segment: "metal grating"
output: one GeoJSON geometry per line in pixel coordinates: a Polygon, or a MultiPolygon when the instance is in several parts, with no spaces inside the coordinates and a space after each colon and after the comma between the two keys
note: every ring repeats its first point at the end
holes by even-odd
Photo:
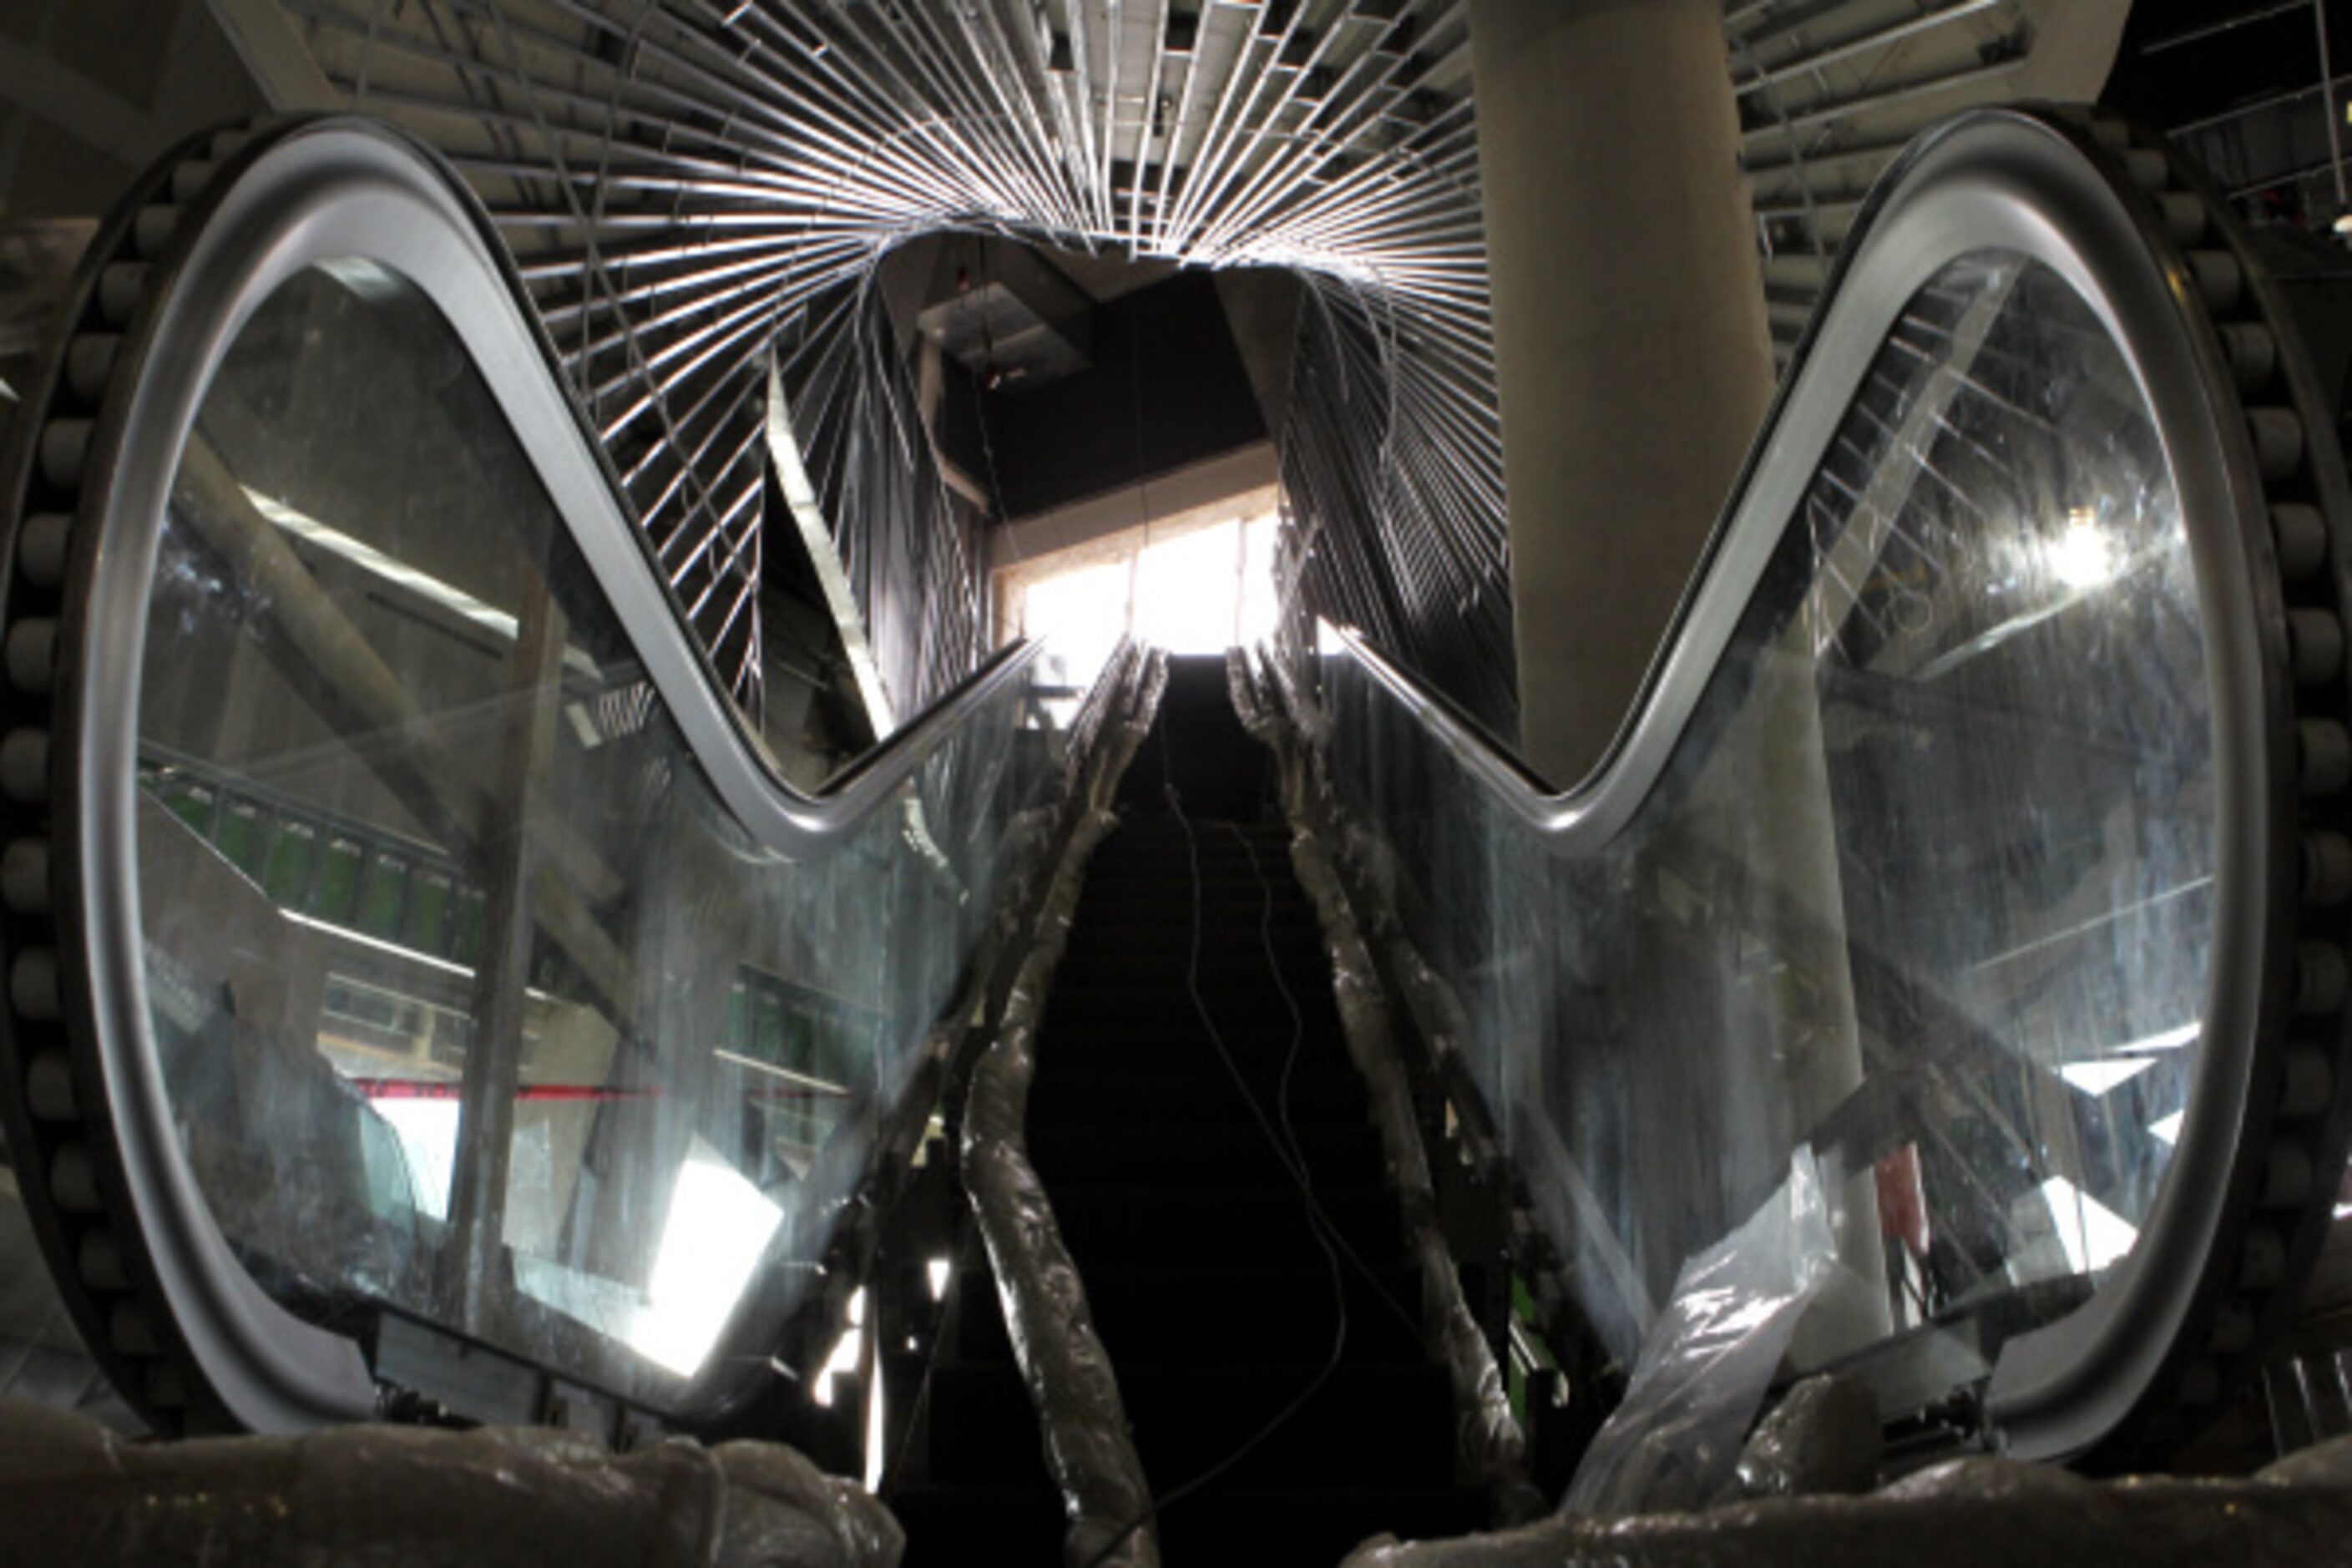
{"type": "MultiPolygon", "coordinates": [[[[1456,0],[310,0],[278,1],[345,100],[408,123],[452,156],[492,206],[695,625],[746,705],[757,706],[763,389],[771,344],[802,344],[840,315],[887,248],[925,232],[971,230],[1184,266],[1278,266],[1307,276],[1330,331],[1309,341],[1357,344],[1323,376],[1378,424],[1300,415],[1284,442],[1290,500],[1325,565],[1307,574],[1318,610],[1362,625],[1409,661],[1457,689],[1510,680],[1500,475],[1465,15],[1456,0]],[[1480,619],[1472,632],[1439,626],[1468,605],[1480,619]]],[[[879,638],[893,615],[971,616],[968,634],[924,637],[926,686],[979,648],[977,595],[928,595],[958,576],[963,545],[927,538],[910,553],[908,531],[955,527],[944,503],[886,519],[845,481],[822,499],[879,638]],[[897,560],[929,562],[930,581],[891,576],[897,560]]],[[[828,432],[803,420],[795,432],[811,452],[928,450],[897,434],[828,432]]],[[[886,388],[810,402],[856,418],[904,400],[886,388]]],[[[868,374],[895,368],[860,350],[868,374]]]]}

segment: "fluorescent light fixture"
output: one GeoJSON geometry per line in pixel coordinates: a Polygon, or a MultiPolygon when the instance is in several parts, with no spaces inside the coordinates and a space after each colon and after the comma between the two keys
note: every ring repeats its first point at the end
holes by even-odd
{"type": "Polygon", "coordinates": [[[2106,1094],[2155,1065],[2153,1058],[2143,1056],[2134,1059],[2082,1061],[2064,1064],[2059,1068],[2060,1076],[2072,1086],[2095,1098],[2106,1094]]]}
{"type": "Polygon", "coordinates": [[[847,1096],[848,1090],[845,1085],[814,1077],[720,1047],[714,1047],[712,1053],[715,1058],[738,1067],[769,1075],[792,1084],[830,1096],[847,1096]]]}
{"type": "Polygon", "coordinates": [[[278,913],[288,921],[374,952],[466,980],[474,979],[473,968],[377,938],[360,931],[311,917],[289,909],[280,909],[278,913]]]}
{"type": "Polygon", "coordinates": [[[518,619],[436,576],[415,569],[356,538],[251,487],[239,487],[258,513],[283,531],[450,610],[472,623],[505,639],[513,640],[520,635],[518,619]]]}
{"type": "Polygon", "coordinates": [[[698,1136],[678,1169],[644,1307],[638,1315],[628,1342],[656,1363],[686,1377],[699,1372],[741,1298],[783,1212],[698,1136]]]}
{"type": "MultiPolygon", "coordinates": [[[[439,605],[459,617],[508,642],[519,639],[519,619],[443,580],[411,567],[359,539],[278,500],[241,485],[244,495],[260,515],[284,531],[429,602],[439,605]]],[[[564,664],[593,679],[602,673],[583,648],[566,644],[564,664]]]]}
{"type": "Polygon", "coordinates": [[[2040,1185],[2040,1193],[2051,1214],[2057,1237],[2073,1273],[2088,1274],[2103,1271],[2129,1252],[2138,1235],[2137,1228],[2063,1176],[2053,1176],[2040,1185]]]}

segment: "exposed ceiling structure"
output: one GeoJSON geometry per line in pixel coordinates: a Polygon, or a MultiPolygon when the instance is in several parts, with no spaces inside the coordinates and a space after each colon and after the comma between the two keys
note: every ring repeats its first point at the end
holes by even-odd
{"type": "Polygon", "coordinates": [[[1742,121],[1741,157],[1750,174],[1776,353],[1784,365],[1815,307],[1829,268],[1871,185],[1918,132],[1970,105],[2038,99],[2088,100],[2100,93],[2123,33],[2132,0],[1726,0],[1725,37],[1742,121]]]}
{"type": "MultiPolygon", "coordinates": [[[[998,233],[1109,257],[1202,267],[1282,266],[1321,279],[1336,303],[1412,335],[1420,361],[1444,364],[1448,399],[1467,389],[1469,414],[1444,440],[1476,477],[1475,539],[1421,563],[1449,607],[1480,577],[1500,579],[1500,497],[1463,7],[1454,0],[1307,0],[1303,4],[802,0],[255,0],[242,5],[247,56],[261,59],[276,27],[344,102],[397,117],[446,152],[489,202],[698,627],[746,698],[756,679],[762,398],[770,344],[822,344],[887,249],[940,229],[998,233]]],[[[831,519],[854,578],[867,542],[857,520],[831,519]]],[[[1415,605],[1411,565],[1388,597],[1415,605]]]]}
{"type": "MultiPolygon", "coordinates": [[[[490,205],[689,616],[742,701],[760,706],[762,513],[772,502],[767,413],[770,362],[820,395],[791,413],[840,562],[881,645],[909,616],[908,710],[977,657],[982,631],[981,552],[927,454],[922,402],[906,385],[871,289],[879,258],[917,237],[962,231],[1042,244],[1097,299],[1125,267],[1285,268],[1307,284],[1280,443],[1301,588],[1316,609],[1355,623],[1502,730],[1513,721],[1507,552],[1464,0],[209,0],[209,8],[278,108],[357,108],[394,118],[447,153],[490,205]]],[[[1917,125],[1985,97],[2095,89],[2104,58],[2061,79],[2045,62],[2096,56],[2126,0],[1727,0],[1727,54],[1745,119],[1776,339],[1787,354],[1864,189],[1917,125]]]]}
{"type": "Polygon", "coordinates": [[[2352,136],[2347,129],[2345,104],[2352,99],[2352,0],[2137,0],[2108,96],[2112,105],[2166,130],[2257,220],[2326,233],[2352,205],[2352,167],[2344,157],[2352,136]]]}

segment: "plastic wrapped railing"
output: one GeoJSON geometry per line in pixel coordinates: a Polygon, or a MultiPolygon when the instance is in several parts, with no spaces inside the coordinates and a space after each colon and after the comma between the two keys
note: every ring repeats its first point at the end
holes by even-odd
{"type": "MultiPolygon", "coordinates": [[[[1287,665],[1337,793],[1412,943],[1450,990],[1456,1058],[1559,1255],[1546,1279],[1621,1365],[1655,1368],[1695,1348],[1662,1342],[1694,1322],[1715,1354],[1734,1327],[1770,1323],[1776,1342],[1745,1347],[1759,1379],[1838,1369],[1866,1380],[1896,1428],[2039,1458],[2145,1452],[2214,1410],[2281,1321],[2328,1223],[2344,1149],[2352,735],[2346,730],[2347,491],[2330,416],[2261,269],[2224,208],[2158,142],[2089,114],[2002,112],[1971,115],[1923,140],[1880,184],[1624,731],[1594,774],[1563,793],[1528,774],[1445,703],[1349,637],[1329,636],[1287,665]],[[1746,1257],[1740,1237],[1777,1237],[1804,1256],[1746,1257]]],[[[1742,1420],[1725,1432],[1684,1431],[1689,1464],[1728,1466],[1742,1420]]]]}
{"type": "Polygon", "coordinates": [[[911,1082],[935,1082],[942,1020],[992,921],[1017,816],[1051,795],[1066,769],[1028,647],[1007,652],[815,793],[788,786],[689,637],[675,585],[718,579],[647,544],[480,211],[431,153],[380,126],[329,119],[206,139],[168,159],[102,227],[62,308],[55,352],[16,426],[7,491],[0,936],[12,997],[0,1035],[0,1107],[19,1184],[85,1338],[160,1430],[298,1430],[379,1411],[542,1419],[551,1392],[585,1393],[614,1418],[689,1425],[762,1394],[781,1329],[817,1288],[824,1254],[911,1082]]]}

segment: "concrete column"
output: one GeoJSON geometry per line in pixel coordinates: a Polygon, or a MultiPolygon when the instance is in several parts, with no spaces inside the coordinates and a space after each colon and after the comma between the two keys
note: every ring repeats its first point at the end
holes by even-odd
{"type": "Polygon", "coordinates": [[[1470,0],[1473,58],[1505,447],[1523,754],[1556,784],[1571,784],[1591,768],[1620,725],[1769,402],[1774,374],[1749,197],[1736,159],[1738,128],[1718,0],[1470,0]]]}

